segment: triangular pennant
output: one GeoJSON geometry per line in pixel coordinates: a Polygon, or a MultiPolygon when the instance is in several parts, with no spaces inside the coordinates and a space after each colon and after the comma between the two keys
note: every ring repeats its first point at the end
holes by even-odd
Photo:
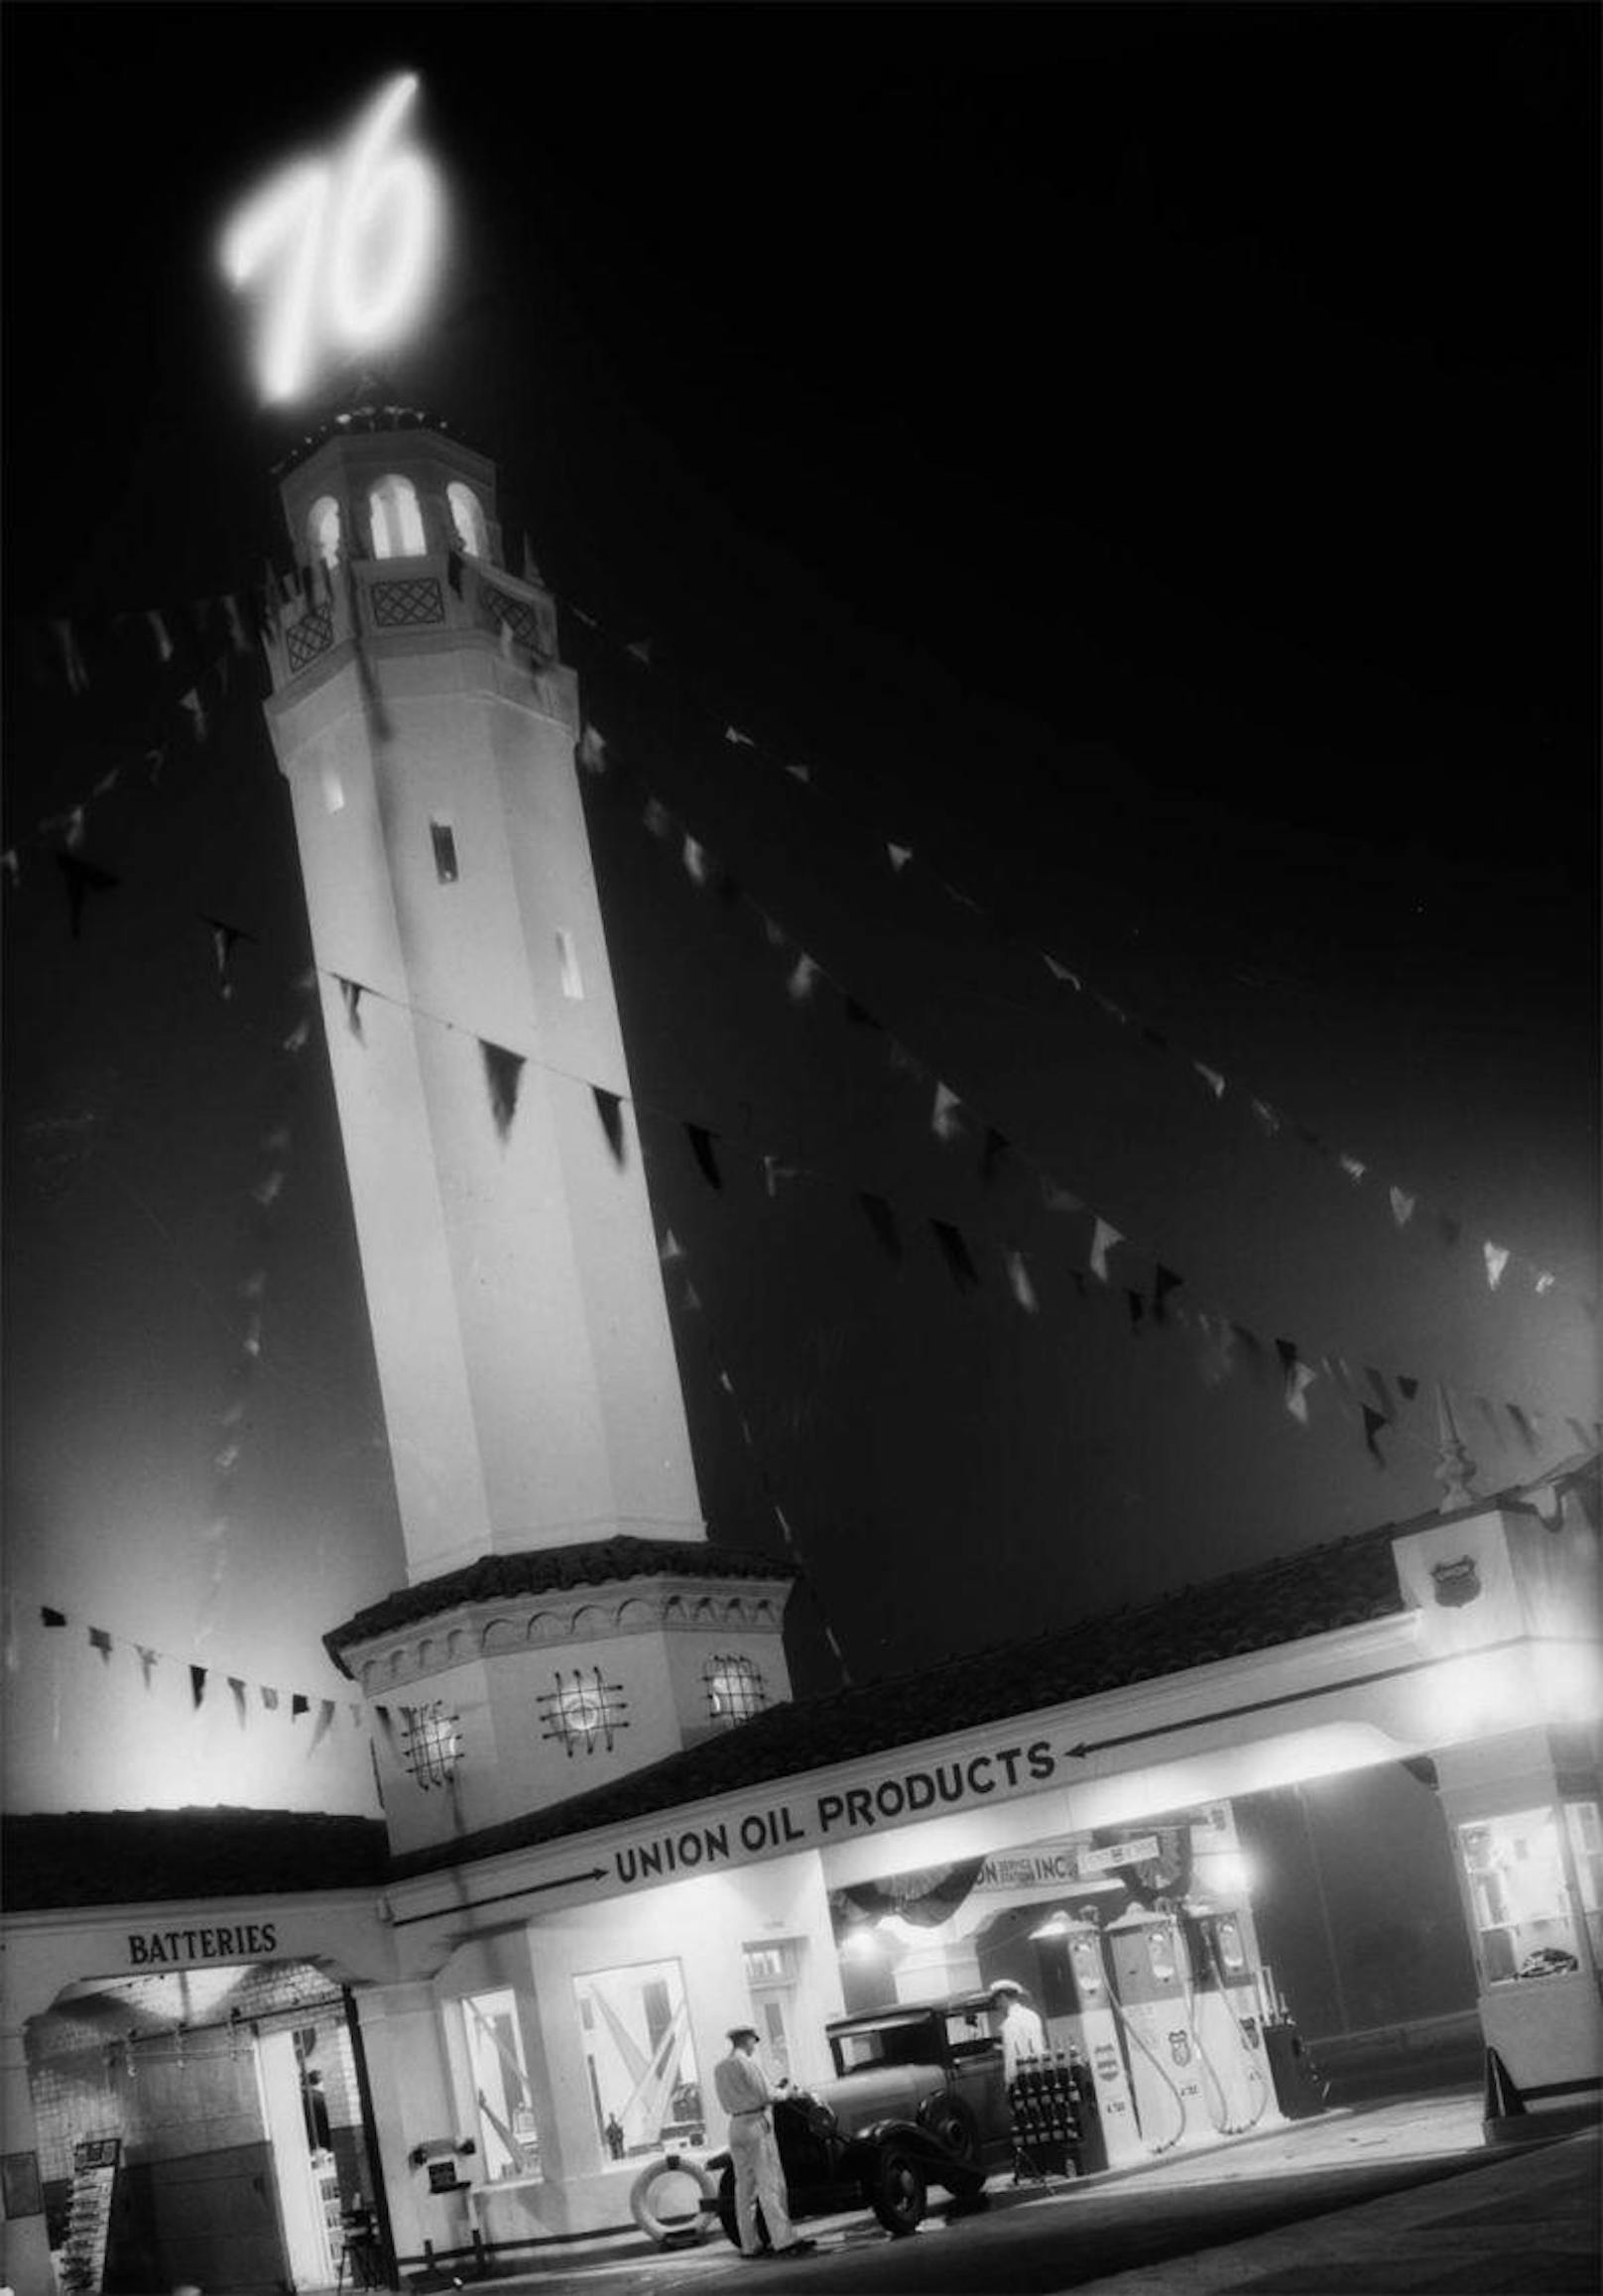
{"type": "Polygon", "coordinates": [[[359,1009],[364,990],[361,984],[340,976],[336,976],[343,1000],[347,1024],[351,1033],[359,1039],[363,1039],[363,1029],[359,1009]]]}
{"type": "Polygon", "coordinates": [[[899,875],[906,867],[913,857],[913,848],[888,841],[886,849],[892,872],[899,875]]]}
{"type": "Polygon", "coordinates": [[[237,1721],[242,1729],[247,1727],[247,1697],[246,1684],[240,1677],[226,1677],[227,1686],[233,1701],[237,1721]]]}
{"type": "Polygon", "coordinates": [[[1490,1290],[1496,1290],[1511,1256],[1508,1249],[1488,1241],[1483,1244],[1483,1250],[1490,1290]]]}
{"type": "Polygon", "coordinates": [[[154,1649],[147,1646],[135,1644],[136,1654],[141,1669],[143,1685],[148,1689],[160,1654],[154,1649]]]}
{"type": "Polygon", "coordinates": [[[112,1637],[107,1631],[91,1627],[87,1631],[88,1646],[99,1652],[103,1662],[109,1662],[112,1650],[112,1637]]]}
{"type": "Polygon", "coordinates": [[[276,1687],[262,1686],[260,1690],[261,1702],[265,1711],[277,1712],[280,1706],[280,1694],[276,1687]]]}
{"type": "Polygon", "coordinates": [[[55,856],[64,881],[68,904],[71,938],[80,938],[84,906],[89,894],[117,889],[122,881],[116,876],[70,852],[62,851],[55,856]]]}
{"type": "Polygon", "coordinates": [[[1086,1210],[1083,1201],[1074,1194],[1058,1185],[1049,1174],[1043,1173],[1042,1178],[1042,1199],[1045,1207],[1048,1212],[1069,1213],[1078,1213],[1086,1210]]]}
{"type": "Polygon", "coordinates": [[[819,968],[811,957],[802,951],[787,983],[788,993],[793,1001],[802,1002],[810,997],[813,985],[819,973],[819,968]]]}
{"type": "Polygon", "coordinates": [[[229,978],[229,965],[232,952],[239,940],[252,938],[243,929],[221,920],[206,917],[200,920],[209,927],[221,993],[225,999],[232,998],[232,988],[229,978]]]}
{"type": "Polygon", "coordinates": [[[1313,1366],[1295,1360],[1288,1372],[1287,1388],[1284,1399],[1288,1412],[1305,1426],[1310,1423],[1306,1397],[1308,1390],[1318,1376],[1313,1366]]]}
{"type": "Polygon", "coordinates": [[[625,650],[629,657],[645,666],[650,666],[652,662],[653,642],[649,637],[626,645],[625,650]]]}
{"type": "Polygon", "coordinates": [[[893,1261],[900,1261],[902,1257],[902,1243],[892,1207],[882,1196],[867,1192],[861,1192],[858,1199],[877,1240],[893,1261]]]}
{"type": "Polygon", "coordinates": [[[1252,1113],[1267,1137],[1271,1137],[1279,1132],[1281,1121],[1278,1112],[1268,1103],[1255,1097],[1251,1102],[1252,1113]]]}
{"type": "Polygon", "coordinates": [[[1223,1074],[1197,1060],[1193,1060],[1191,1064],[1194,1070],[1206,1084],[1215,1099],[1221,1099],[1226,1089],[1226,1079],[1223,1074]]]}
{"type": "Polygon", "coordinates": [[[1028,1313],[1039,1313],[1039,1301],[1023,1253],[1009,1246],[1005,1251],[1004,1260],[1010,1287],[1019,1306],[1028,1313]]]}
{"type": "Polygon", "coordinates": [[[979,1273],[962,1234],[953,1224],[939,1220],[931,1220],[929,1224],[954,1284],[962,1291],[973,1289],[979,1284],[979,1273]]]}
{"type": "Polygon", "coordinates": [[[336,1702],[331,1698],[325,1697],[320,1701],[316,1722],[308,1754],[315,1752],[332,1727],[336,1712],[336,1702]]]}
{"type": "Polygon", "coordinates": [[[20,862],[18,852],[14,846],[0,852],[0,866],[10,884],[15,888],[20,884],[20,862]]]}
{"type": "Polygon", "coordinates": [[[683,1296],[683,1306],[686,1312],[699,1312],[703,1306],[699,1292],[693,1282],[687,1280],[683,1296]]]}
{"type": "Polygon", "coordinates": [[[625,1140],[621,1097],[608,1089],[593,1085],[591,1089],[598,1116],[614,1160],[621,1167],[625,1161],[625,1140]]]}
{"type": "Polygon", "coordinates": [[[925,1074],[922,1062],[899,1040],[891,1036],[888,1040],[888,1058],[891,1069],[895,1072],[918,1076],[925,1074]]]}
{"type": "Polygon", "coordinates": [[[207,1669],[203,1666],[191,1663],[188,1667],[192,1706],[197,1711],[203,1703],[207,1678],[207,1669]]]}
{"type": "Polygon", "coordinates": [[[1163,1323],[1166,1319],[1168,1296],[1182,1284],[1184,1279],[1180,1274],[1160,1264],[1156,1266],[1153,1300],[1153,1315],[1156,1322],[1163,1323]]]}
{"type": "Polygon", "coordinates": [[[1048,952],[1041,951],[1043,961],[1053,979],[1071,986],[1078,992],[1082,992],[1083,984],[1080,976],[1068,968],[1048,952]]]}
{"type": "Polygon", "coordinates": [[[208,726],[203,700],[197,688],[192,688],[180,697],[180,705],[190,712],[195,741],[202,745],[207,737],[208,726]]]}
{"type": "Polygon", "coordinates": [[[1535,1290],[1538,1295],[1543,1295],[1554,1287],[1556,1279],[1552,1273],[1539,1270],[1535,1283],[1535,1290]]]}
{"type": "Polygon", "coordinates": [[[1356,1184],[1362,1181],[1368,1169],[1367,1163],[1353,1155],[1343,1152],[1337,1158],[1340,1169],[1356,1184]]]}
{"type": "Polygon", "coordinates": [[[944,1083],[936,1080],[931,1121],[931,1128],[938,1140],[949,1141],[961,1132],[960,1110],[962,1105],[956,1095],[944,1083]]]}
{"type": "Polygon", "coordinates": [[[40,1611],[41,1625],[48,1629],[63,1629],[69,1624],[65,1614],[50,1606],[42,1606],[40,1611]]]}
{"type": "Polygon", "coordinates": [[[220,601],[227,622],[230,642],[235,653],[240,656],[249,656],[250,644],[236,596],[230,593],[224,595],[220,601]]]}
{"type": "Polygon", "coordinates": [[[1390,1424],[1387,1415],[1368,1403],[1361,1403],[1361,1410],[1366,1448],[1378,1464],[1385,1465],[1385,1460],[1377,1439],[1380,1430],[1390,1424]]]}
{"type": "Polygon", "coordinates": [[[800,1167],[786,1162],[773,1152],[764,1152],[765,1191],[771,1200],[778,1198],[780,1182],[800,1177],[800,1167]]]}
{"type": "Polygon", "coordinates": [[[480,1038],[480,1045],[493,1120],[499,1138],[504,1142],[508,1139],[515,1116],[527,1056],[480,1038]]]}
{"type": "Polygon", "coordinates": [[[755,748],[757,745],[754,740],[733,724],[726,724],[724,731],[724,741],[732,746],[755,748]]]}
{"type": "Polygon", "coordinates": [[[1233,1341],[1250,1374],[1256,1382],[1263,1383],[1268,1376],[1270,1367],[1267,1353],[1259,1336],[1252,1328],[1238,1322],[1231,1322],[1229,1328],[1233,1341]]]}
{"type": "Polygon", "coordinates": [[[1531,1417],[1521,1405],[1510,1402],[1506,1406],[1509,1417],[1522,1444],[1528,1452],[1535,1454],[1539,1448],[1536,1433],[1531,1417]]]}
{"type": "Polygon", "coordinates": [[[1378,1398],[1384,1416],[1389,1420],[1395,1415],[1395,1406],[1384,1375],[1377,1368],[1365,1366],[1365,1375],[1378,1398]]]}
{"type": "Polygon", "coordinates": [[[723,1185],[714,1150],[714,1135],[705,1128],[687,1122],[684,1127],[685,1135],[696,1164],[709,1186],[720,1191],[723,1185]]]}
{"type": "Polygon", "coordinates": [[[1133,1334],[1139,1335],[1146,1311],[1146,1301],[1139,1291],[1126,1287],[1125,1294],[1128,1314],[1133,1334]]]}
{"type": "Polygon", "coordinates": [[[1011,1143],[996,1127],[992,1126],[987,1128],[981,1158],[980,1174],[982,1181],[988,1184],[993,1182],[1002,1163],[1010,1151],[1011,1143]]]}
{"type": "Polygon", "coordinates": [[[532,587],[544,587],[543,577],[534,556],[528,534],[522,535],[522,579],[532,587]]]}
{"type": "Polygon", "coordinates": [[[684,1249],[678,1241],[671,1229],[666,1232],[660,1251],[660,1258],[663,1265],[670,1265],[686,1257],[684,1249]]]}
{"type": "Polygon", "coordinates": [[[1407,1226],[1416,1209],[1417,1197],[1392,1184],[1389,1190],[1389,1201],[1396,1225],[1401,1229],[1407,1226]]]}
{"type": "Polygon", "coordinates": [[[592,723],[586,722],[582,728],[577,750],[578,762],[587,771],[598,776],[607,772],[606,741],[600,730],[592,723]]]}
{"type": "Polygon", "coordinates": [[[293,1693],[291,1699],[291,1712],[292,1720],[298,1719],[308,1712],[310,1704],[309,1699],[303,1693],[293,1693]]]}
{"type": "Polygon", "coordinates": [[[683,839],[682,850],[683,865],[692,882],[699,887],[707,883],[709,872],[708,858],[704,847],[694,838],[686,833],[683,839]]]}
{"type": "Polygon", "coordinates": [[[101,776],[92,785],[92,794],[97,797],[109,794],[117,785],[120,778],[121,768],[114,766],[101,776]]]}
{"type": "Polygon", "coordinates": [[[1213,1319],[1203,1313],[1197,1319],[1204,1335],[1204,1342],[1199,1367],[1203,1385],[1211,1389],[1220,1386],[1228,1379],[1233,1368],[1236,1339],[1235,1328],[1224,1318],[1213,1319]]]}
{"type": "Polygon", "coordinates": [[[642,821],[649,834],[658,839],[666,839],[675,825],[673,815],[663,803],[654,796],[648,798],[642,810],[642,821]]]}
{"type": "Polygon", "coordinates": [[[285,1175],[283,1169],[275,1168],[266,1173],[251,1191],[254,1200],[264,1209],[270,1208],[282,1191],[285,1175]]]}
{"type": "Polygon", "coordinates": [[[87,673],[72,625],[64,619],[56,619],[51,624],[62,655],[63,670],[69,690],[76,695],[86,689],[88,682],[87,673]]]}
{"type": "Polygon", "coordinates": [[[157,609],[147,610],[146,618],[155,641],[159,663],[164,665],[172,659],[175,650],[163,616],[157,609]]]}
{"type": "Polygon", "coordinates": [[[1109,1282],[1107,1259],[1108,1252],[1124,1240],[1122,1234],[1101,1216],[1095,1216],[1088,1263],[1091,1271],[1103,1283],[1109,1282]]]}
{"type": "Polygon", "coordinates": [[[1404,1375],[1397,1375],[1397,1387],[1404,1399],[1411,1403],[1416,1399],[1420,1382],[1416,1378],[1404,1375]]]}

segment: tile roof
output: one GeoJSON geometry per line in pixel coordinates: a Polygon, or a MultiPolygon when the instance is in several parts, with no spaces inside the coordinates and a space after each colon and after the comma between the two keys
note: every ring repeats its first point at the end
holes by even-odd
{"type": "Polygon", "coordinates": [[[0,1822],[4,1859],[1,1898],[6,1912],[109,1903],[142,1904],[383,1885],[387,1867],[387,1832],[381,1820],[304,1812],[192,1807],[184,1809],[14,1815],[0,1822]]]}
{"type": "Polygon", "coordinates": [[[1406,1606],[1392,1555],[1396,1527],[1388,1525],[1178,1591],[1159,1601],[949,1661],[927,1670],[770,1709],[731,1731],[555,1806],[440,1847],[402,1856],[392,1869],[399,1877],[526,1847],[720,1793],[743,1789],[870,1753],[986,1724],[1401,1612],[1406,1606]]]}
{"type": "Polygon", "coordinates": [[[328,1632],[323,1643],[338,1664],[345,1648],[391,1630],[429,1620],[470,1603],[661,1576],[781,1581],[797,1578],[797,1566],[779,1557],[704,1541],[652,1539],[621,1535],[609,1539],[570,1544],[555,1548],[484,1556],[455,1571],[394,1593],[328,1632]]]}

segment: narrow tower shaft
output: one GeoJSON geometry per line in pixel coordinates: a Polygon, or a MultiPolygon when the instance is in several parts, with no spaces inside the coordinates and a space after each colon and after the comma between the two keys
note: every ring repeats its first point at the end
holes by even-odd
{"type": "Polygon", "coordinates": [[[385,415],[352,420],[287,476],[282,493],[301,578],[273,615],[271,729],[293,801],[321,1000],[412,1584],[482,1558],[617,1537],[699,1541],[702,1524],[575,765],[577,679],[557,661],[555,606],[547,591],[500,569],[491,466],[451,439],[385,415]]]}

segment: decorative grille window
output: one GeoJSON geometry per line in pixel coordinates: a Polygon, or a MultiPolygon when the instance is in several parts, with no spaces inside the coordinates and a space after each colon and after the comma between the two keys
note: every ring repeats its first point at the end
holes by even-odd
{"type": "Polygon", "coordinates": [[[417,492],[410,479],[398,474],[390,474],[381,479],[370,492],[369,504],[374,555],[379,558],[417,557],[426,554],[427,544],[417,492]]]}
{"type": "Polygon", "coordinates": [[[558,1668],[555,1675],[555,1689],[539,1697],[543,1739],[560,1742],[568,1757],[580,1752],[591,1755],[599,1746],[612,1752],[616,1732],[628,1727],[627,1704],[619,1684],[605,1684],[598,1668],[575,1669],[567,1682],[558,1668]]]}
{"type": "Polygon", "coordinates": [[[452,1781],[461,1758],[460,1716],[446,1712],[441,1702],[436,1701],[427,1707],[405,1711],[406,1737],[403,1754],[404,1765],[423,1791],[452,1781]]]}
{"type": "Polygon", "coordinates": [[[714,1655],[707,1660],[702,1671],[710,1718],[717,1721],[734,1722],[750,1719],[766,1706],[766,1693],[761,1673],[753,1661],[746,1657],[714,1655]]]}
{"type": "Polygon", "coordinates": [[[320,654],[328,650],[332,643],[332,615],[327,607],[310,609],[287,630],[286,637],[287,657],[291,674],[297,674],[320,654]]]}
{"type": "Polygon", "coordinates": [[[368,591],[374,628],[402,628],[444,622],[443,595],[438,582],[432,576],[401,579],[375,580],[368,591]]]}

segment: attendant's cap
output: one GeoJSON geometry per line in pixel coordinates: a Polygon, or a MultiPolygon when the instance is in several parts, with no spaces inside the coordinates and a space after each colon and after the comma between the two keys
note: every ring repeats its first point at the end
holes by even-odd
{"type": "Polygon", "coordinates": [[[726,2038],[732,2043],[747,2038],[756,2039],[760,2038],[757,2028],[749,2023],[735,2025],[727,2029],[726,2038]]]}

